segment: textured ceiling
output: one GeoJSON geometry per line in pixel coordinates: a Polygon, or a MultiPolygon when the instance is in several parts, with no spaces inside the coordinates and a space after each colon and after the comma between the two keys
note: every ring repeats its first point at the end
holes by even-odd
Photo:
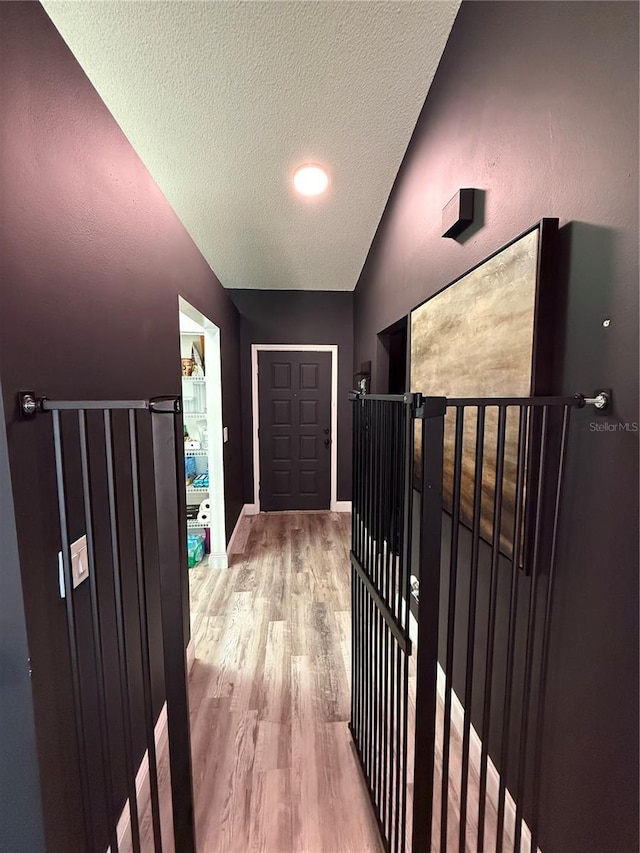
{"type": "Polygon", "coordinates": [[[60,2],[44,0],[44,7],[216,274],[227,288],[353,290],[459,7],[459,0],[428,2],[312,2],[183,2],[60,2]],[[331,175],[329,193],[314,201],[300,199],[291,191],[290,176],[297,165],[311,161],[325,164],[331,175]]]}

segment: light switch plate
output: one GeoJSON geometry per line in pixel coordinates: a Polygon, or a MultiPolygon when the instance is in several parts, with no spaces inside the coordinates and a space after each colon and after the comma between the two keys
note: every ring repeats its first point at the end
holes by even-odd
{"type": "MultiPolygon", "coordinates": [[[[89,567],[88,560],[86,536],[82,536],[70,545],[71,559],[72,580],[74,589],[89,576],[89,567]]],[[[64,568],[61,550],[58,554],[59,578],[59,586],[61,599],[65,597],[64,568]]]]}

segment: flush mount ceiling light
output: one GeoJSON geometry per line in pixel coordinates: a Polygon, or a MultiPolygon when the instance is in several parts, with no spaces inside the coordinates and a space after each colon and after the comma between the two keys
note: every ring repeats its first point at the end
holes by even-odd
{"type": "Polygon", "coordinates": [[[307,164],[298,168],[295,173],[293,179],[294,186],[298,193],[307,197],[320,195],[326,190],[329,182],[329,178],[325,169],[318,165],[314,164],[307,164]]]}

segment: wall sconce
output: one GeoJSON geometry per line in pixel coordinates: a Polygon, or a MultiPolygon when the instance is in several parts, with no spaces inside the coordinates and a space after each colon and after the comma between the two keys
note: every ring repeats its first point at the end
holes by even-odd
{"type": "Polygon", "coordinates": [[[471,188],[464,188],[459,190],[443,209],[442,216],[443,237],[454,238],[460,234],[473,222],[474,214],[474,201],[475,189],[471,188]]]}

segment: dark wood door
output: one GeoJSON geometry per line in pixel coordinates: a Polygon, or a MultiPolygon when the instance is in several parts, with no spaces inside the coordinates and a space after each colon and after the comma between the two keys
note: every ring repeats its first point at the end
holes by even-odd
{"type": "Polygon", "coordinates": [[[330,509],[331,483],[331,354],[327,352],[299,352],[259,351],[258,366],[260,483],[260,506],[262,511],[330,509]]]}

